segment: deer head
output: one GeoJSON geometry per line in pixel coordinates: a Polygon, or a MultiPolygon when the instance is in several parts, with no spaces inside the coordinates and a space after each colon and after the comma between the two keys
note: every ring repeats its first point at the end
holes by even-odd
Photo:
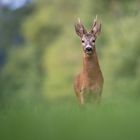
{"type": "Polygon", "coordinates": [[[91,29],[90,32],[87,32],[87,31],[84,26],[80,21],[80,19],[78,19],[78,20],[75,24],[75,29],[76,33],[81,39],[82,44],[84,52],[89,55],[91,55],[93,52],[95,46],[95,42],[98,35],[100,34],[101,30],[101,23],[97,21],[97,15],[96,18],[94,21],[91,29]]]}

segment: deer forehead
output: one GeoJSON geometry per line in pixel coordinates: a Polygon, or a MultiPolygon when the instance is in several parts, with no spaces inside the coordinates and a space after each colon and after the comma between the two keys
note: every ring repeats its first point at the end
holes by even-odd
{"type": "Polygon", "coordinates": [[[83,34],[82,40],[90,42],[90,41],[95,40],[95,37],[91,34],[85,34],[84,36],[83,34]]]}

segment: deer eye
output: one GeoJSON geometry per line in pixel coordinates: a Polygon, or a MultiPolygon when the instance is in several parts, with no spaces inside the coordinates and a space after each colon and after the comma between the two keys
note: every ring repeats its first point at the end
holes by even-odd
{"type": "Polygon", "coordinates": [[[92,40],[93,43],[95,43],[95,40],[92,40]]]}
{"type": "Polygon", "coordinates": [[[82,40],[82,44],[83,43],[86,41],[82,40]]]}

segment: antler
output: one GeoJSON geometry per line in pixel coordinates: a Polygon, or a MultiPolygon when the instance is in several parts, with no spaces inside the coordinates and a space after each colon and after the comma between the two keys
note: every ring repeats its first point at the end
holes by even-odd
{"type": "Polygon", "coordinates": [[[94,20],[94,22],[92,28],[96,26],[97,22],[97,14],[94,20]]]}
{"type": "Polygon", "coordinates": [[[77,20],[80,25],[81,23],[80,18],[78,16],[77,20]]]}

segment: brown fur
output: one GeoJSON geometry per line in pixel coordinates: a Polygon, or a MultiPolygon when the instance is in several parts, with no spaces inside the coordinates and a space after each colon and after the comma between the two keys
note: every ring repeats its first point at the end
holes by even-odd
{"type": "Polygon", "coordinates": [[[102,73],[100,69],[96,52],[96,49],[94,48],[92,56],[91,54],[90,56],[84,53],[83,54],[83,69],[81,73],[77,75],[75,79],[74,86],[75,92],[79,102],[81,103],[79,104],[85,104],[83,103],[91,101],[93,100],[95,102],[99,102],[100,100],[101,95],[103,86],[103,78],[102,73]]]}

